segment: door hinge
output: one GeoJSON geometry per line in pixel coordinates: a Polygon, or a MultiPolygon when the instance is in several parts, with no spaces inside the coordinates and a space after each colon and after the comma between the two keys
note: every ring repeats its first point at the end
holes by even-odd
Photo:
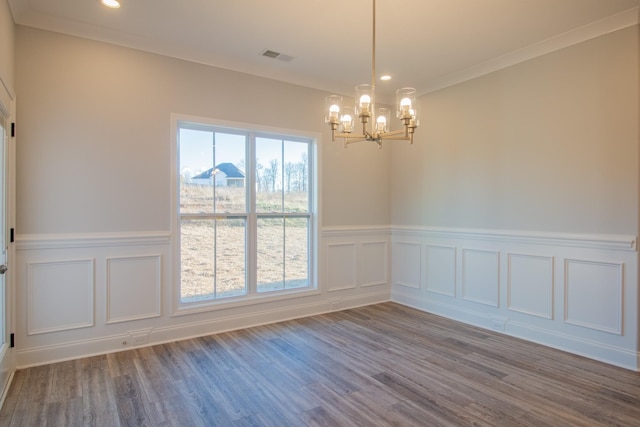
{"type": "Polygon", "coordinates": [[[14,230],[15,232],[14,228],[11,228],[10,231],[10,243],[13,243],[14,241],[14,230]]]}
{"type": "Polygon", "coordinates": [[[10,335],[10,347],[13,348],[15,347],[15,335],[16,334],[12,333],[10,335]]]}
{"type": "Polygon", "coordinates": [[[12,122],[11,125],[11,136],[12,138],[15,137],[15,133],[16,129],[15,128],[16,126],[15,122],[12,122]]]}

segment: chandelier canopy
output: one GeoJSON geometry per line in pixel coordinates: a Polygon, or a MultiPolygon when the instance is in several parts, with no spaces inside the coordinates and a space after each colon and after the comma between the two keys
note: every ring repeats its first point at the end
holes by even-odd
{"type": "Polygon", "coordinates": [[[396,90],[396,103],[395,116],[401,121],[403,129],[392,131],[390,127],[391,110],[387,108],[381,108],[375,109],[375,84],[376,74],[375,70],[376,58],[376,0],[372,0],[373,8],[372,43],[372,61],[371,84],[362,84],[355,87],[355,107],[342,106],[343,97],[338,95],[332,95],[325,98],[326,110],[325,122],[330,125],[333,142],[338,138],[343,138],[345,147],[353,143],[364,141],[373,141],[381,148],[383,140],[407,140],[413,143],[413,136],[418,125],[416,89],[408,87],[396,90]],[[362,133],[354,133],[355,117],[362,125],[362,133]]]}

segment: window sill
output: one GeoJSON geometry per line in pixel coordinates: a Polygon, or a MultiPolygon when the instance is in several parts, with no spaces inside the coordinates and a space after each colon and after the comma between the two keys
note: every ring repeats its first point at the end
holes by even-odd
{"type": "Polygon", "coordinates": [[[290,291],[283,291],[276,294],[272,293],[264,294],[255,294],[251,296],[231,297],[218,300],[210,300],[188,303],[177,303],[177,307],[174,305],[172,317],[182,316],[228,309],[268,303],[305,297],[320,295],[321,291],[316,288],[305,288],[301,289],[294,289],[290,291]]]}

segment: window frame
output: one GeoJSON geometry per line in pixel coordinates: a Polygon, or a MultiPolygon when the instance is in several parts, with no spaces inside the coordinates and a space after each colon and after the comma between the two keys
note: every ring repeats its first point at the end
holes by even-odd
{"type": "Polygon", "coordinates": [[[288,299],[321,294],[318,278],[318,255],[320,244],[319,226],[320,222],[319,195],[319,157],[318,142],[321,136],[316,133],[219,120],[199,117],[171,114],[171,229],[172,251],[172,316],[182,315],[288,299]],[[185,217],[180,211],[180,180],[179,133],[181,128],[237,134],[247,136],[246,163],[247,210],[243,213],[217,213],[189,214],[187,217],[209,219],[246,218],[245,264],[246,276],[246,293],[240,296],[206,299],[197,301],[183,302],[181,298],[181,246],[180,231],[181,219],[185,217]],[[305,213],[284,212],[256,212],[255,172],[256,148],[255,140],[262,137],[267,138],[308,143],[309,210],[305,213]],[[308,253],[307,260],[309,286],[265,292],[258,292],[257,274],[257,223],[260,217],[285,218],[308,217],[308,253]],[[254,237],[249,235],[255,231],[254,237]]]}

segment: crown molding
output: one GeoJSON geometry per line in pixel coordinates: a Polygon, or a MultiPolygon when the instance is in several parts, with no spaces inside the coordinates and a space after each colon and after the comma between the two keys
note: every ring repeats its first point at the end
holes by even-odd
{"type": "Polygon", "coordinates": [[[495,58],[458,72],[451,73],[439,79],[434,80],[421,94],[423,95],[479,77],[555,51],[604,35],[638,24],[640,16],[640,6],[628,10],[601,20],[585,25],[564,33],[495,58]]]}

